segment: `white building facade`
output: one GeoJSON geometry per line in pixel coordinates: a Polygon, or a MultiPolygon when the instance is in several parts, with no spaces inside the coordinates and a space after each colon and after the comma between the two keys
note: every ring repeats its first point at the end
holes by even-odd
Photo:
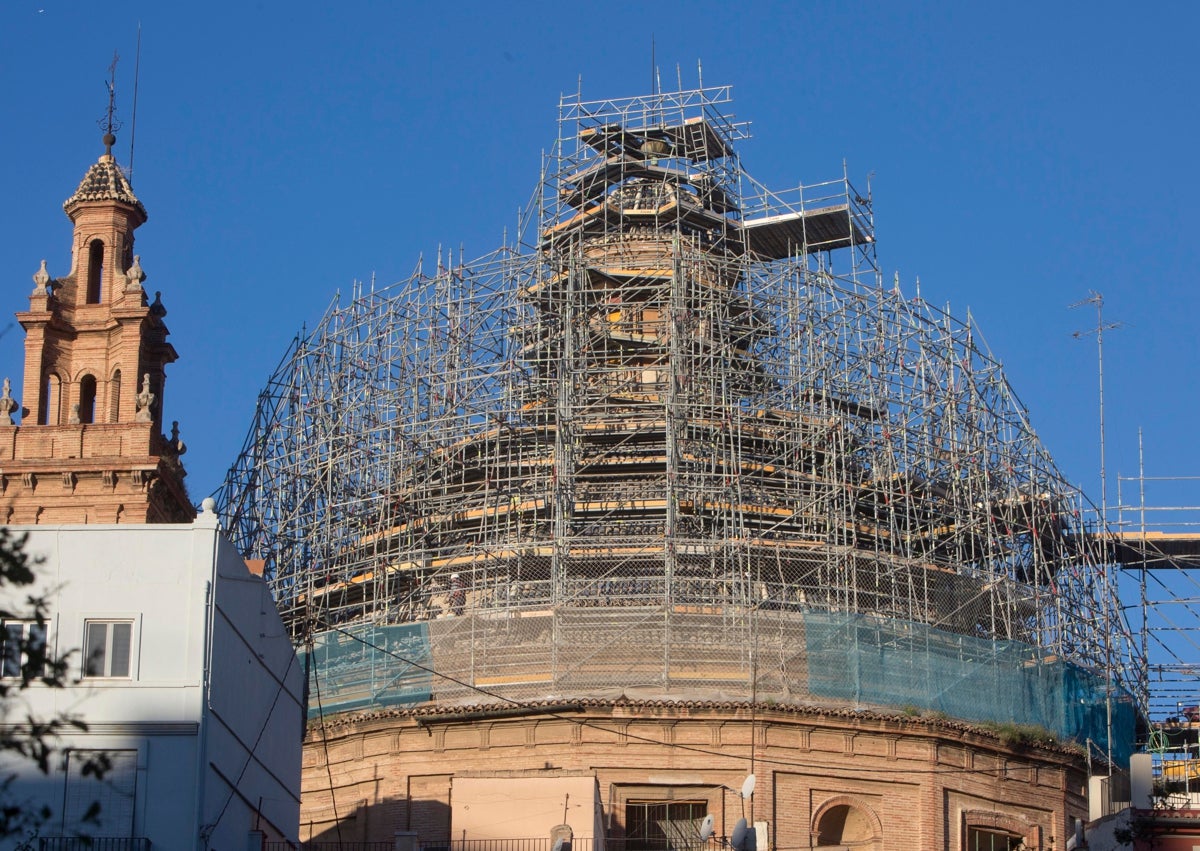
{"type": "MultiPolygon", "coordinates": [[[[263,580],[254,574],[222,535],[208,500],[205,511],[188,524],[11,526],[14,535],[28,534],[25,550],[41,560],[35,587],[0,589],[14,608],[30,593],[46,594],[51,608],[45,632],[51,658],[70,652],[66,689],[33,685],[6,707],[7,723],[64,715],[81,718],[87,729],[61,734],[48,777],[27,760],[9,760],[0,770],[19,773],[14,795],[51,811],[31,846],[50,849],[86,847],[73,837],[105,838],[97,847],[116,849],[256,849],[266,842],[297,839],[304,675],[263,580]],[[89,765],[107,763],[102,780],[90,775],[89,765]]],[[[28,633],[35,625],[7,622],[6,634],[28,633]]]]}

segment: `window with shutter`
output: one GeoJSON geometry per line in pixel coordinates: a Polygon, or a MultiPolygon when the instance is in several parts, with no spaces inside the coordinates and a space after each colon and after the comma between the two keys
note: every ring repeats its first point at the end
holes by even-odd
{"type": "Polygon", "coordinates": [[[101,750],[73,749],[67,752],[66,790],[64,799],[63,822],[63,835],[80,834],[98,838],[131,838],[134,834],[137,752],[133,750],[101,750]]]}

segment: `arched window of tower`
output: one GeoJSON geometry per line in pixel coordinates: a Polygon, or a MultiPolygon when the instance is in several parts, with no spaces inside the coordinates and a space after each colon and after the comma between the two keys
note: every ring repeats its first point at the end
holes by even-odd
{"type": "Polygon", "coordinates": [[[38,425],[56,425],[60,424],[61,392],[61,381],[57,375],[50,373],[43,378],[42,401],[39,412],[38,425]]]}
{"type": "Polygon", "coordinates": [[[89,424],[95,422],[95,409],[97,382],[93,375],[83,375],[79,382],[79,395],[78,399],[79,413],[79,421],[83,424],[89,424]]]}
{"type": "Polygon", "coordinates": [[[109,385],[109,411],[108,422],[112,423],[116,423],[120,421],[121,370],[117,368],[113,373],[109,385]]]}
{"type": "Polygon", "coordinates": [[[102,295],[102,284],[104,261],[104,251],[105,247],[103,241],[99,239],[93,239],[89,245],[86,300],[88,304],[100,304],[102,295]]]}

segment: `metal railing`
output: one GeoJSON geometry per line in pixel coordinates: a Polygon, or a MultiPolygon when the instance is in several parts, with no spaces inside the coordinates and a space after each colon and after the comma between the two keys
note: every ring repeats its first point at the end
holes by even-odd
{"type": "Polygon", "coordinates": [[[313,841],[301,842],[297,845],[286,841],[269,841],[264,843],[262,851],[394,851],[398,847],[395,841],[384,840],[380,841],[313,841]]]}
{"type": "MultiPolygon", "coordinates": [[[[417,851],[552,851],[553,844],[548,837],[533,837],[528,838],[493,839],[430,841],[420,843],[417,851]]],[[[593,839],[575,838],[568,846],[571,851],[593,851],[593,839]]],[[[595,843],[598,847],[604,847],[599,843],[595,843]]]]}
{"type": "Polygon", "coordinates": [[[38,851],[150,851],[151,844],[150,839],[143,837],[115,838],[111,837],[40,837],[38,841],[38,851]]]}
{"type": "MultiPolygon", "coordinates": [[[[719,844],[717,840],[688,842],[665,840],[658,841],[625,839],[612,837],[601,839],[575,837],[568,845],[569,851],[709,851],[719,844]]],[[[417,843],[415,851],[553,851],[553,842],[547,837],[461,840],[425,840],[417,843]]],[[[287,842],[265,842],[263,851],[394,851],[406,840],[398,839],[394,841],[315,841],[301,842],[298,846],[287,842]]]]}

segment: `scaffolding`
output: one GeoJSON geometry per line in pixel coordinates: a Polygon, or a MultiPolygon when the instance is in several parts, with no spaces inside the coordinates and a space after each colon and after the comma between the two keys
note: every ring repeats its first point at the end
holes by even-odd
{"type": "Polygon", "coordinates": [[[1195,661],[1200,655],[1200,506],[1194,503],[1199,476],[1146,476],[1142,435],[1138,432],[1138,475],[1117,477],[1118,499],[1116,523],[1110,533],[1113,560],[1122,565],[1127,606],[1139,647],[1138,691],[1146,695],[1148,715],[1154,730],[1185,734],[1194,748],[1200,728],[1200,666],[1195,661]],[[1189,505],[1179,501],[1191,497],[1189,505]]]}
{"type": "MultiPolygon", "coordinates": [[[[557,138],[513,243],[473,262],[447,253],[386,289],[358,285],[294,342],[262,393],[246,443],[219,496],[224,523],[247,558],[262,559],[278,605],[298,642],[320,632],[329,647],[369,633],[454,677],[401,693],[442,701],[479,701],[478,687],[516,697],[634,691],[816,699],[816,644],[871,634],[880,651],[920,645],[940,658],[1013,654],[1013,669],[1066,664],[1097,675],[1104,703],[1135,693],[1137,658],[1095,543],[1081,521],[1085,500],[1058,472],[977,326],[883,281],[877,261],[870,187],[856,188],[848,177],[772,192],[743,170],[736,148],[749,128],[727,117],[728,86],[621,99],[560,101],[557,138]]],[[[930,682],[915,670],[904,703],[921,706],[930,682]]],[[[858,691],[837,697],[852,703],[890,702],[858,691]]]]}

